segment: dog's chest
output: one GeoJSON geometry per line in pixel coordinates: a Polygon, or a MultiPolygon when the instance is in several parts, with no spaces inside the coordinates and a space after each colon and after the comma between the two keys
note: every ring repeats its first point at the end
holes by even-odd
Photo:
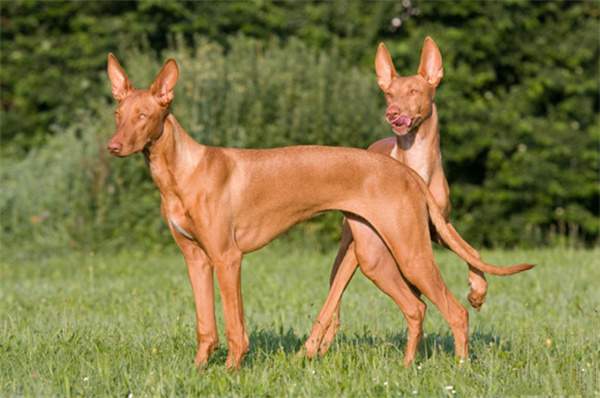
{"type": "Polygon", "coordinates": [[[431,153],[423,147],[420,147],[417,143],[414,147],[407,151],[401,150],[396,144],[390,154],[391,157],[404,163],[420,175],[427,184],[430,182],[432,173],[432,164],[431,153]]]}
{"type": "Polygon", "coordinates": [[[174,177],[177,174],[171,170],[165,165],[157,162],[153,163],[151,161],[150,166],[151,174],[161,194],[161,212],[165,221],[171,229],[174,235],[179,235],[191,240],[195,240],[195,229],[189,213],[189,208],[182,200],[187,193],[181,189],[182,185],[181,181],[174,177]]]}
{"type": "Polygon", "coordinates": [[[173,230],[176,233],[190,240],[195,240],[193,232],[193,226],[188,213],[180,200],[176,197],[167,197],[169,198],[164,198],[162,203],[163,215],[166,221],[173,230]]]}

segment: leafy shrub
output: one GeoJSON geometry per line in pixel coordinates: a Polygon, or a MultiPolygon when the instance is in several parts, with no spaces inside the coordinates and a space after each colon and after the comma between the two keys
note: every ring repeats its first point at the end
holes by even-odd
{"type": "MultiPolygon", "coordinates": [[[[231,40],[229,53],[225,54],[221,46],[205,41],[193,50],[180,41],[164,55],[176,58],[181,66],[181,76],[173,106],[175,115],[195,139],[204,144],[244,147],[266,147],[297,143],[313,143],[332,144],[343,142],[360,146],[373,137],[372,131],[386,132],[381,123],[381,101],[372,82],[372,76],[350,67],[337,56],[309,49],[299,41],[293,40],[283,47],[276,42],[266,45],[257,41],[241,37],[231,40]]],[[[110,158],[104,146],[113,128],[112,113],[113,103],[99,101],[88,111],[76,111],[71,126],[48,139],[47,145],[32,151],[21,161],[5,160],[0,176],[6,187],[0,195],[0,211],[4,220],[1,240],[8,243],[30,242],[39,247],[59,246],[64,244],[94,246],[101,244],[126,245],[132,242],[151,244],[170,242],[167,229],[161,226],[158,195],[150,180],[141,154],[127,160],[110,158]]],[[[161,65],[148,51],[130,49],[122,61],[136,87],[148,86],[161,65]]],[[[337,236],[338,217],[328,216],[325,223],[319,222],[305,225],[305,231],[327,237],[328,243],[337,236]]]]}
{"type": "MultiPolygon", "coordinates": [[[[423,2],[414,0],[374,4],[360,2],[294,3],[142,2],[0,2],[2,14],[0,79],[2,100],[0,137],[2,141],[0,212],[2,219],[1,242],[40,241],[84,245],[168,242],[166,230],[158,219],[158,200],[141,159],[116,160],[107,157],[103,146],[112,129],[109,87],[104,74],[105,52],[126,43],[118,54],[135,82],[148,84],[162,63],[155,55],[175,56],[183,67],[173,111],[193,137],[205,144],[250,147],[267,147],[307,143],[364,147],[390,131],[382,122],[383,100],[373,79],[372,60],[377,41],[385,41],[401,74],[414,74],[424,35],[433,36],[443,52],[445,76],[436,96],[440,117],[443,158],[452,193],[454,224],[470,242],[492,246],[525,246],[565,242],[596,244],[600,235],[599,134],[599,8],[595,2],[423,2]],[[241,31],[257,39],[230,36],[241,31]]],[[[326,216],[303,226],[300,235],[314,242],[331,242],[339,232],[339,216],[326,216]]]]}

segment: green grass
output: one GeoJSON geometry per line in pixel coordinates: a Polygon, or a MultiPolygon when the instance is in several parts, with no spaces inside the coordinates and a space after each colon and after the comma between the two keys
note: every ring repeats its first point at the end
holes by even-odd
{"type": "MultiPolygon", "coordinates": [[[[195,351],[193,302],[183,259],[178,253],[152,254],[138,251],[116,254],[81,253],[35,259],[4,255],[0,265],[0,396],[144,396],[169,395],[222,396],[417,396],[600,395],[600,276],[599,251],[542,250],[510,252],[484,252],[485,259],[502,264],[526,260],[539,265],[533,271],[507,278],[491,277],[488,302],[479,314],[471,310],[471,361],[457,366],[450,331],[436,309],[430,304],[424,329],[426,333],[415,365],[407,370],[401,366],[405,339],[405,323],[397,307],[358,272],[344,297],[341,333],[329,353],[321,360],[309,361],[295,357],[326,294],[328,275],[333,253],[319,254],[309,249],[292,249],[280,245],[246,257],[243,269],[243,289],[251,350],[241,371],[229,372],[224,368],[225,350],[220,302],[218,319],[222,344],[207,369],[197,373],[192,365],[195,351]]],[[[452,254],[439,252],[436,256],[448,285],[464,304],[466,289],[466,267],[452,254]]]]}

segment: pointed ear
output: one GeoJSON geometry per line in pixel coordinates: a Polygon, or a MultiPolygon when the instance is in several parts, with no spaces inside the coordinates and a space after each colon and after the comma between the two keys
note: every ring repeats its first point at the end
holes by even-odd
{"type": "Polygon", "coordinates": [[[119,102],[125,99],[129,95],[133,88],[124,70],[115,56],[109,52],[107,62],[107,72],[110,82],[111,80],[112,91],[113,97],[119,102]]]}
{"type": "Polygon", "coordinates": [[[150,86],[150,91],[156,98],[163,107],[167,107],[170,104],[174,97],[174,88],[179,76],[179,70],[177,64],[174,59],[168,59],[165,63],[155,79],[154,83],[150,86]]]}
{"type": "Polygon", "coordinates": [[[379,86],[382,90],[386,90],[390,85],[392,81],[397,75],[392,59],[387,49],[383,43],[380,43],[378,47],[375,59],[375,68],[376,72],[377,82],[379,86]]]}
{"type": "Polygon", "coordinates": [[[424,41],[424,42],[421,54],[420,63],[418,70],[418,74],[422,76],[428,83],[435,87],[437,87],[443,77],[443,72],[442,57],[438,47],[431,37],[427,36],[424,41]]]}

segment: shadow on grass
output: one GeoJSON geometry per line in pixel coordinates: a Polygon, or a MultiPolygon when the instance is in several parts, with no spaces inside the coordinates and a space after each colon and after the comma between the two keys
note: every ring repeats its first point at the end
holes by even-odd
{"type": "MultiPolygon", "coordinates": [[[[292,328],[285,331],[281,328],[277,331],[273,330],[261,329],[252,332],[250,336],[250,351],[245,361],[249,365],[261,362],[265,357],[269,357],[280,351],[287,355],[296,353],[300,350],[308,336],[306,334],[297,335],[292,328]]],[[[344,347],[371,348],[386,346],[396,349],[399,353],[403,353],[406,345],[407,339],[405,332],[385,335],[385,337],[374,336],[370,331],[366,330],[350,336],[340,332],[330,350],[335,351],[344,347]]],[[[443,352],[449,355],[454,355],[454,341],[451,333],[440,334],[436,333],[426,333],[419,346],[419,360],[429,359],[437,352],[443,352]]],[[[511,351],[511,346],[509,342],[502,342],[499,336],[488,333],[475,332],[470,334],[470,340],[469,344],[471,348],[492,345],[499,347],[504,351],[511,351]]],[[[217,361],[224,360],[227,351],[223,347],[216,352],[211,361],[217,361]]],[[[471,349],[471,359],[476,360],[476,351],[471,349]]]]}
{"type": "Polygon", "coordinates": [[[286,354],[293,354],[299,351],[308,335],[297,336],[292,328],[285,331],[281,327],[278,331],[261,329],[253,331],[249,337],[250,341],[250,351],[246,357],[245,362],[250,365],[260,361],[265,357],[269,357],[278,352],[282,352],[286,354]]]}

